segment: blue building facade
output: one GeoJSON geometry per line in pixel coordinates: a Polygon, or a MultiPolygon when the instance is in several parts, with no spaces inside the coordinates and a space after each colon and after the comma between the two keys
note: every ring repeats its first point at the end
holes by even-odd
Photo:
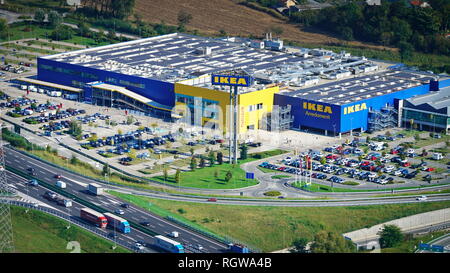
{"type": "MultiPolygon", "coordinates": [[[[124,87],[138,94],[146,97],[158,103],[170,108],[174,106],[175,102],[174,84],[172,83],[129,75],[93,68],[42,58],[38,58],[38,80],[51,82],[63,85],[72,86],[80,88],[84,88],[87,83],[98,81],[124,87]]],[[[84,92],[84,101],[91,102],[92,100],[90,92],[84,92]]]]}
{"type": "Polygon", "coordinates": [[[369,111],[379,111],[383,108],[388,107],[394,107],[399,99],[406,99],[418,95],[427,94],[430,90],[430,83],[418,86],[398,91],[342,105],[336,105],[293,96],[289,96],[289,94],[275,94],[274,103],[276,105],[284,106],[291,105],[291,113],[293,117],[293,128],[300,129],[310,128],[322,130],[326,132],[344,133],[357,129],[364,131],[368,130],[369,111]]]}

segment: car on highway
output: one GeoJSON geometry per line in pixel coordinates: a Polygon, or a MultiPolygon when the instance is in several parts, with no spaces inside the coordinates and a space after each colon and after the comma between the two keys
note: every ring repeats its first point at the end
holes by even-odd
{"type": "Polygon", "coordinates": [[[35,169],[31,167],[27,169],[28,173],[31,175],[35,175],[35,169]]]}
{"type": "Polygon", "coordinates": [[[203,246],[199,244],[195,244],[194,247],[194,249],[201,250],[205,249],[204,248],[203,246]]]}
{"type": "Polygon", "coordinates": [[[217,198],[208,198],[207,201],[210,202],[216,202],[217,200],[217,198]]]}
{"type": "Polygon", "coordinates": [[[115,213],[121,215],[125,214],[124,213],[124,211],[120,209],[115,210],[115,213]]]}
{"type": "Polygon", "coordinates": [[[54,178],[59,179],[63,178],[62,177],[60,174],[56,174],[55,173],[54,178]]]}
{"type": "Polygon", "coordinates": [[[418,201],[423,201],[427,200],[427,196],[423,196],[425,195],[418,197],[415,199],[418,201]]]}
{"type": "Polygon", "coordinates": [[[147,221],[139,223],[143,226],[147,226],[146,227],[150,226],[151,223],[147,221]]]}
{"type": "Polygon", "coordinates": [[[141,243],[137,242],[134,244],[134,247],[139,250],[143,250],[144,248],[144,247],[141,243]]]}
{"type": "Polygon", "coordinates": [[[122,205],[121,203],[121,207],[125,208],[129,208],[131,206],[127,203],[123,203],[122,205]]]}
{"type": "Polygon", "coordinates": [[[38,181],[35,179],[31,179],[27,184],[31,186],[38,186],[38,181]]]}

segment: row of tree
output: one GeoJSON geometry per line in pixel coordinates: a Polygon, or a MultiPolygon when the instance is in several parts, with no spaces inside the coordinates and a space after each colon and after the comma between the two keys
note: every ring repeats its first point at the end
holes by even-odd
{"type": "Polygon", "coordinates": [[[98,15],[112,17],[116,18],[123,19],[130,15],[134,8],[135,4],[135,0],[84,0],[83,3],[84,9],[86,13],[92,15],[92,13],[98,15]]]}
{"type": "Polygon", "coordinates": [[[298,12],[292,12],[290,16],[290,20],[296,23],[300,23],[306,26],[313,26],[336,33],[347,40],[351,40],[355,39],[390,46],[402,47],[407,49],[410,46],[421,52],[439,54],[450,54],[450,41],[443,36],[447,33],[450,25],[450,2],[445,0],[432,0],[428,1],[432,8],[424,8],[412,6],[405,0],[392,1],[382,1],[382,4],[378,6],[370,6],[360,1],[350,1],[339,5],[318,10],[313,10],[298,12]]]}

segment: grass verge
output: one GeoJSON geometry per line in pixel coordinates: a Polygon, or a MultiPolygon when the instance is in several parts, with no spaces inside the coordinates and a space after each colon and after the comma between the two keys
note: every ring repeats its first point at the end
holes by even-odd
{"type": "Polygon", "coordinates": [[[200,225],[204,228],[222,236],[229,236],[268,252],[289,247],[295,239],[302,237],[312,239],[315,233],[321,230],[334,231],[339,234],[371,226],[395,219],[411,215],[449,207],[450,201],[440,202],[430,202],[410,204],[399,204],[364,206],[336,207],[279,207],[257,206],[247,206],[208,204],[163,200],[118,193],[113,194],[139,206],[145,203],[145,208],[149,209],[148,203],[151,202],[152,211],[156,213],[160,210],[182,217],[193,224],[200,225]]]}
{"type": "Polygon", "coordinates": [[[39,211],[31,210],[26,213],[24,208],[12,206],[11,209],[13,232],[15,247],[15,251],[19,253],[68,253],[72,250],[66,250],[67,243],[71,241],[76,241],[80,243],[81,253],[126,253],[130,251],[121,247],[112,250],[113,243],[94,235],[83,229],[73,225],[67,230],[68,222],[39,211]]]}

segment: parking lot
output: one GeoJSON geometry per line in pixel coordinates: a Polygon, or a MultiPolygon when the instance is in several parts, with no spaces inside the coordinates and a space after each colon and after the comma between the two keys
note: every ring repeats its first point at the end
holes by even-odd
{"type": "MultiPolygon", "coordinates": [[[[311,177],[316,181],[320,180],[355,186],[360,185],[410,184],[414,182],[425,185],[432,183],[442,183],[449,182],[448,176],[450,160],[448,154],[435,152],[431,148],[423,154],[415,149],[408,148],[393,143],[406,138],[403,134],[393,136],[378,136],[367,144],[365,138],[357,138],[353,141],[327,147],[321,150],[312,150],[296,155],[292,154],[279,160],[263,162],[259,166],[262,171],[267,170],[284,172],[294,176],[311,177]],[[376,141],[388,141],[382,143],[376,141]]],[[[441,135],[431,134],[430,139],[441,139],[441,135]]],[[[445,147],[446,143],[440,143],[445,147]]]]}

